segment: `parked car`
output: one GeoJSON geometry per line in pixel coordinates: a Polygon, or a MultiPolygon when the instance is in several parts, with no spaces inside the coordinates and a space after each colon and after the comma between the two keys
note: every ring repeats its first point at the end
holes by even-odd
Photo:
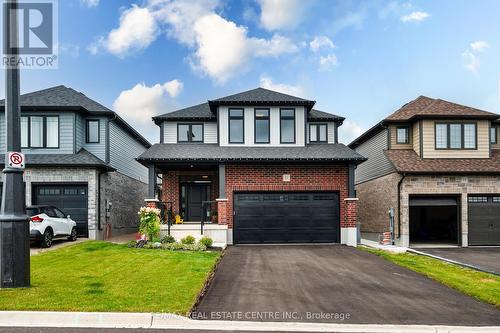
{"type": "Polygon", "coordinates": [[[47,248],[51,246],[54,239],[59,238],[66,238],[70,241],[75,241],[77,238],[76,222],[71,219],[69,215],[67,215],[57,208],[57,207],[45,205],[40,205],[36,206],[31,206],[27,207],[27,213],[30,218],[30,237],[31,241],[37,241],[42,247],[47,248]]]}

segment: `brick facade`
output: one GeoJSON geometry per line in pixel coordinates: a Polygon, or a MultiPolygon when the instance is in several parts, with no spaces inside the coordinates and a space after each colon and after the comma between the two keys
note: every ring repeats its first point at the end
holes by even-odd
{"type": "Polygon", "coordinates": [[[345,204],[344,215],[344,223],[343,227],[350,228],[356,228],[357,226],[357,207],[358,199],[354,198],[348,198],[344,199],[345,204]]]}

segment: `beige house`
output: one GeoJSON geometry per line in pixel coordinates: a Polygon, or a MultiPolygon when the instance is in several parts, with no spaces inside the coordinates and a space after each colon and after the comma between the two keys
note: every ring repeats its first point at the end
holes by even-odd
{"type": "Polygon", "coordinates": [[[425,244],[466,246],[473,245],[500,245],[500,144],[499,139],[500,115],[438,99],[421,96],[406,104],[348,145],[369,159],[356,168],[356,190],[359,201],[359,212],[358,219],[363,237],[376,240],[382,232],[391,231],[389,211],[393,212],[393,235],[396,244],[403,246],[416,246],[425,244]]]}

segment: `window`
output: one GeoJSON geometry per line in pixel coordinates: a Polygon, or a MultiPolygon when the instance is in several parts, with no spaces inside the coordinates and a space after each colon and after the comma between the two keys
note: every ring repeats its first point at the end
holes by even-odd
{"type": "Polygon", "coordinates": [[[312,143],[323,143],[327,142],[327,124],[310,124],[309,127],[309,141],[312,143]]]}
{"type": "Polygon", "coordinates": [[[269,109],[255,109],[255,143],[270,143],[270,113],[269,109]]]}
{"type": "Polygon", "coordinates": [[[295,143],[295,109],[280,109],[280,143],[295,143]]]}
{"type": "Polygon", "coordinates": [[[396,143],[399,144],[409,144],[409,128],[405,126],[403,127],[397,127],[396,132],[396,143]]]}
{"type": "Polygon", "coordinates": [[[229,109],[229,143],[244,143],[244,109],[229,109]]]}
{"type": "Polygon", "coordinates": [[[179,143],[186,142],[204,142],[203,137],[204,133],[203,124],[178,124],[178,141],[179,143]]]}
{"type": "Polygon", "coordinates": [[[100,121],[98,120],[87,120],[86,125],[86,143],[99,143],[100,141],[100,121]]]}
{"type": "Polygon", "coordinates": [[[497,142],[497,130],[496,126],[492,126],[490,129],[490,140],[491,144],[496,144],[497,142]]]}
{"type": "Polygon", "coordinates": [[[437,123],[435,126],[435,149],[477,149],[476,142],[476,123],[437,123]]]}
{"type": "Polygon", "coordinates": [[[21,148],[59,148],[59,116],[23,116],[21,119],[21,148]]]}
{"type": "Polygon", "coordinates": [[[53,209],[55,213],[55,215],[59,218],[65,218],[67,217],[66,214],[65,214],[57,208],[55,207],[53,207],[53,209]]]}

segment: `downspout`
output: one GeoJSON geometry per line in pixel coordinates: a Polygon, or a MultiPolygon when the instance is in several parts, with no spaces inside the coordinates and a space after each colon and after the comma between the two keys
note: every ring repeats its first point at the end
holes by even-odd
{"type": "Polygon", "coordinates": [[[401,186],[406,176],[407,175],[403,173],[401,178],[398,183],[398,234],[397,238],[400,239],[401,235],[401,186]]]}
{"type": "Polygon", "coordinates": [[[101,222],[101,208],[100,210],[101,204],[101,177],[103,173],[104,172],[100,171],[98,172],[97,183],[98,198],[97,201],[97,216],[98,230],[101,231],[103,230],[101,222]]]}

